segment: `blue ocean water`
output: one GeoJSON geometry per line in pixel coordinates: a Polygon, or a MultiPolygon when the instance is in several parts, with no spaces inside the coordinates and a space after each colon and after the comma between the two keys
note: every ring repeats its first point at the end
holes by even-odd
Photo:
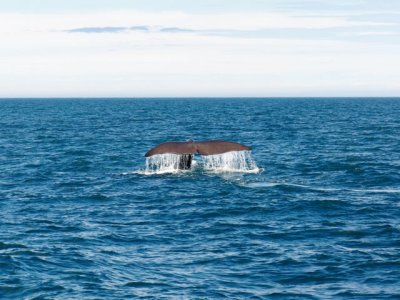
{"type": "Polygon", "coordinates": [[[400,299],[400,99],[66,99],[0,100],[0,298],[9,299],[357,299],[400,299]],[[146,176],[137,171],[144,168],[144,153],[162,141],[224,139],[252,146],[253,157],[263,172],[256,174],[214,174],[197,169],[191,172],[146,176]]]}

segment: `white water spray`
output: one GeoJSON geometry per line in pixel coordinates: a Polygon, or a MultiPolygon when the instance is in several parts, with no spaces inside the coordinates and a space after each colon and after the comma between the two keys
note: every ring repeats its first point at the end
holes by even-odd
{"type": "Polygon", "coordinates": [[[250,151],[232,151],[226,153],[214,155],[203,156],[203,165],[204,169],[208,171],[219,172],[229,172],[252,173],[257,173],[261,170],[257,166],[255,161],[252,156],[250,151]]]}
{"type": "Polygon", "coordinates": [[[251,155],[251,151],[233,151],[221,154],[200,156],[202,159],[198,162],[194,160],[192,162],[192,168],[189,170],[183,170],[178,167],[181,160],[181,155],[177,154],[157,154],[146,158],[146,169],[135,172],[137,173],[147,175],[172,173],[185,172],[189,172],[199,165],[207,172],[224,173],[258,173],[263,170],[259,168],[251,155]]]}
{"type": "Polygon", "coordinates": [[[173,154],[158,154],[153,156],[149,157],[146,158],[146,170],[145,168],[144,174],[155,174],[172,173],[176,173],[180,171],[179,166],[181,155],[173,154]]]}
{"type": "MultiPolygon", "coordinates": [[[[200,165],[206,172],[226,173],[230,173],[234,172],[239,173],[257,173],[261,171],[257,166],[252,156],[250,151],[233,151],[222,154],[203,156],[199,163],[199,164],[194,160],[192,162],[192,170],[198,165],[200,165]]],[[[171,173],[186,172],[191,170],[183,170],[179,168],[179,166],[181,159],[181,155],[173,154],[158,154],[146,158],[146,166],[145,170],[138,171],[138,173],[146,175],[171,173]]]]}

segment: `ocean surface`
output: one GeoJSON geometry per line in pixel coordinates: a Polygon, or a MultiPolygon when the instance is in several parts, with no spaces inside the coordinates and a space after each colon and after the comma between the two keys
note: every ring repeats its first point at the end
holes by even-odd
{"type": "MultiPolygon", "coordinates": [[[[0,299],[400,299],[400,99],[324,99],[16,99],[0,100],[0,299]],[[145,172],[145,151],[164,141],[184,141],[222,139],[252,146],[252,158],[260,170],[256,172],[214,172],[197,166],[191,171],[161,174],[145,172]]],[[[201,166],[202,157],[196,157],[197,165],[201,166]]]]}

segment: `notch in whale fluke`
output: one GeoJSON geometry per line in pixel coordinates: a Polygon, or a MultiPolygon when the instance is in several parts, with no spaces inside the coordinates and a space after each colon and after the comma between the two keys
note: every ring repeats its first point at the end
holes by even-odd
{"type": "Polygon", "coordinates": [[[227,152],[236,151],[246,151],[250,150],[250,147],[237,143],[233,142],[218,140],[210,140],[212,141],[193,142],[195,141],[181,142],[168,142],[160,144],[148,151],[145,155],[145,157],[148,157],[159,154],[166,154],[191,155],[195,154],[206,155],[211,155],[222,154],[227,152]]]}

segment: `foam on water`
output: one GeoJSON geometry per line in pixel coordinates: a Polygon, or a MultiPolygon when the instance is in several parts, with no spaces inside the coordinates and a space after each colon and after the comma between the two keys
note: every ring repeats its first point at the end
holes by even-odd
{"type": "Polygon", "coordinates": [[[290,183],[284,182],[247,182],[245,181],[238,183],[242,186],[250,188],[261,188],[284,187],[293,187],[310,190],[316,191],[327,192],[334,192],[343,191],[359,193],[374,193],[378,194],[382,193],[386,194],[387,193],[400,193],[400,189],[384,189],[386,188],[380,189],[362,189],[340,188],[324,187],[316,186],[312,186],[301,184],[290,183]]]}

